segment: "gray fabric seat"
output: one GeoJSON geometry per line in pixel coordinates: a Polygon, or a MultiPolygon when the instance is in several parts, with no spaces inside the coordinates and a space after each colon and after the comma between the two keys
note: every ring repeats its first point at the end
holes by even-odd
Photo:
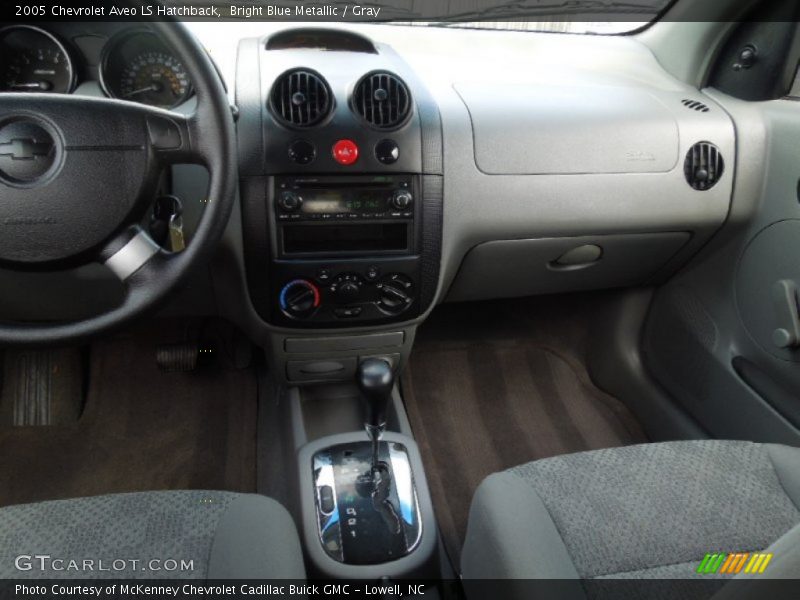
{"type": "Polygon", "coordinates": [[[305,575],[299,538],[289,512],[274,500],[258,495],[211,491],[162,491],[110,495],[9,506],[0,510],[0,578],[72,578],[215,579],[245,578],[252,579],[303,579],[305,575]]]}
{"type": "Polygon", "coordinates": [[[579,453],[535,461],[486,478],[473,498],[461,564],[464,579],[512,578],[517,579],[674,579],[701,577],[695,571],[707,552],[759,552],[773,545],[778,548],[765,576],[799,578],[800,574],[800,448],[747,442],[707,440],[648,444],[579,453]]]}

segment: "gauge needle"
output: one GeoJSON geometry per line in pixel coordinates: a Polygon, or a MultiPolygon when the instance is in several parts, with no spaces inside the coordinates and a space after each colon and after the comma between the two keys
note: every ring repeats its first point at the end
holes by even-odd
{"type": "Polygon", "coordinates": [[[161,90],[161,85],[154,83],[149,86],[129,92],[123,96],[127,98],[139,94],[154,91],[152,92],[157,92],[161,90]]]}
{"type": "Polygon", "coordinates": [[[50,83],[45,81],[38,81],[40,82],[35,82],[15,83],[10,85],[10,89],[17,89],[21,90],[28,89],[38,89],[44,91],[48,91],[52,87],[50,83]]]}

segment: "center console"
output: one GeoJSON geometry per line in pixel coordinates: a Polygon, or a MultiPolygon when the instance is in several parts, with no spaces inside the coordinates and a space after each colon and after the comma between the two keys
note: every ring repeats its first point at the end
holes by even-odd
{"type": "Polygon", "coordinates": [[[438,106],[415,74],[393,50],[353,32],[312,27],[281,32],[271,37],[242,40],[237,57],[236,96],[243,239],[248,291],[255,312],[268,326],[267,350],[271,375],[282,384],[292,410],[290,430],[296,441],[299,505],[310,575],[329,578],[431,577],[436,571],[437,530],[423,468],[394,381],[410,351],[418,318],[432,307],[438,286],[441,257],[443,204],[442,133],[438,106]],[[354,407],[366,399],[364,419],[354,423],[354,407]],[[393,398],[394,424],[387,431],[386,406],[393,398]]]}

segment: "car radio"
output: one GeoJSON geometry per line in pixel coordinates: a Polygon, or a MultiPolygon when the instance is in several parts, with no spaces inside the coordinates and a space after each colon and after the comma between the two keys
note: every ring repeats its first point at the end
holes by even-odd
{"type": "Polygon", "coordinates": [[[411,176],[379,176],[364,178],[318,177],[280,177],[276,179],[275,209],[278,221],[387,220],[413,219],[414,199],[411,176]]]}
{"type": "Polygon", "coordinates": [[[409,175],[345,176],[285,176],[275,178],[272,199],[277,227],[278,254],[282,257],[322,257],[364,255],[412,254],[415,237],[415,178],[409,175]]]}

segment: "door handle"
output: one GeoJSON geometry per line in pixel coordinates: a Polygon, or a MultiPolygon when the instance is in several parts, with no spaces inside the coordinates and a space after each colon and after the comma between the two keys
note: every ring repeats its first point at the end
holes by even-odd
{"type": "Polygon", "coordinates": [[[794,349],[800,346],[800,317],[798,309],[798,302],[797,285],[793,281],[784,279],[777,282],[773,285],[772,294],[773,302],[778,320],[778,327],[773,331],[772,338],[774,344],[779,348],[794,349]]]}

